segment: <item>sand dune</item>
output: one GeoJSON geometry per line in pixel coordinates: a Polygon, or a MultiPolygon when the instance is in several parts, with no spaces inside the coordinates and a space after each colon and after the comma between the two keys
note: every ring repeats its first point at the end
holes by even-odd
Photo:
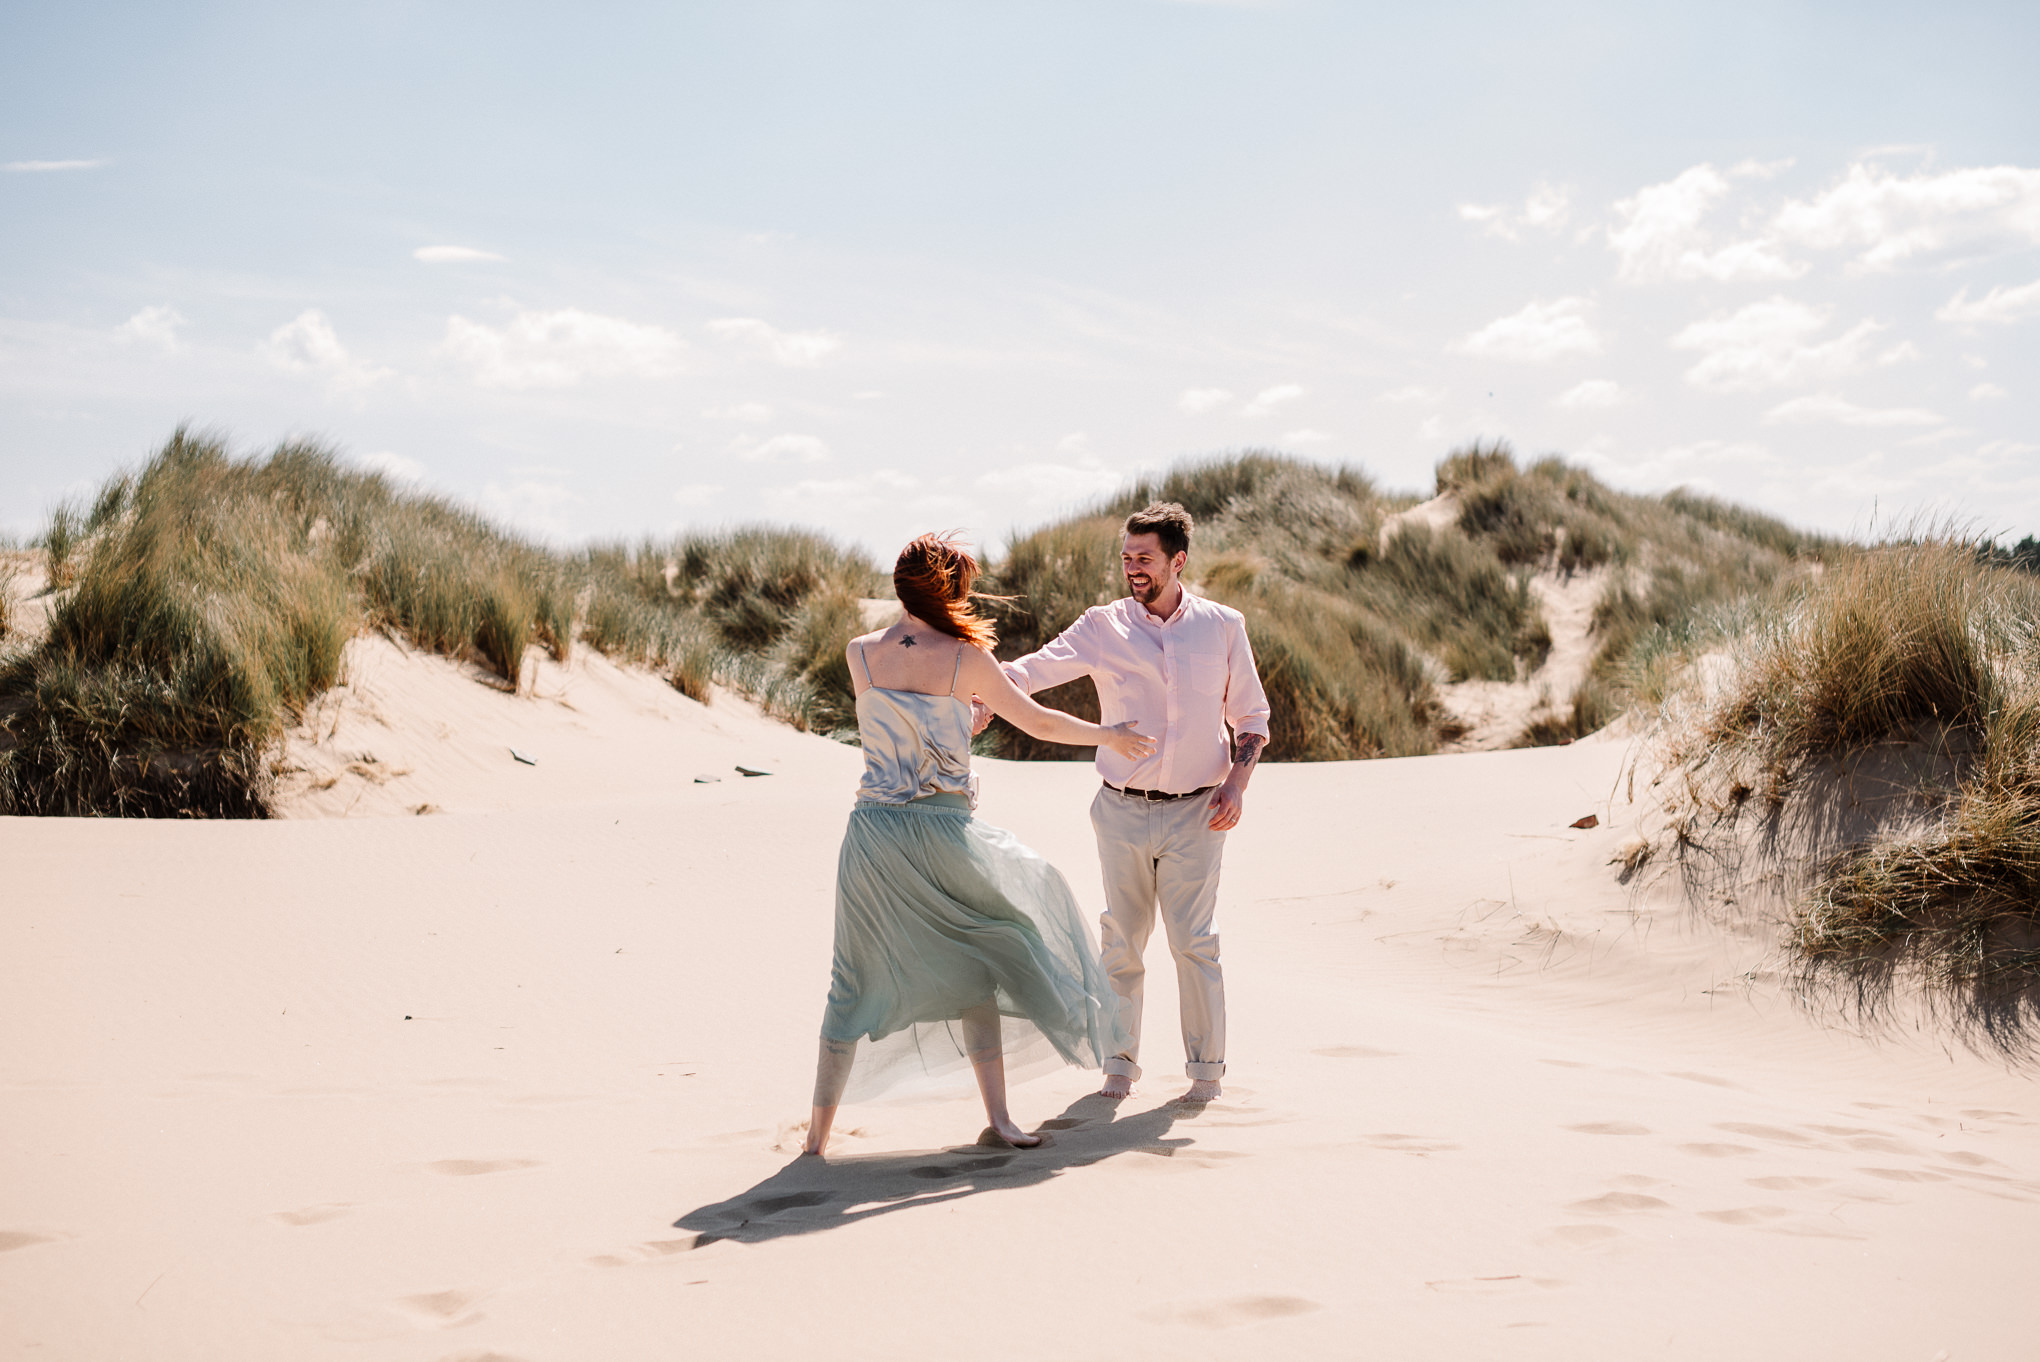
{"type": "MultiPolygon", "coordinates": [[[[1017,1086],[1015,1114],[1054,1136],[1038,1153],[974,1147],[982,1117],[967,1087],[847,1110],[829,1162],[795,1160],[827,967],[832,862],[859,754],[779,727],[727,699],[707,708],[593,659],[541,674],[523,697],[479,687],[446,664],[375,643],[359,650],[349,690],[298,739],[296,814],[387,812],[242,824],[0,819],[0,1348],[46,1358],[510,1360],[836,1357],[2007,1358],[2030,1353],[2022,1301],[2040,1246],[2040,1131],[2029,1077],[1946,1047],[1928,1030],[1863,1038],[1823,1024],[1783,995],[1764,930],[1700,918],[1660,887],[1622,886],[1608,862],[1631,828],[1622,743],[1263,770],[1230,850],[1221,916],[1234,1012],[1227,1098],[1201,1111],[1172,1108],[1173,1028],[1159,1023],[1143,1089],[1115,1111],[1067,1069],[1017,1086]]],[[[1057,860],[1096,909],[1085,766],[986,762],[983,812],[1057,860]]],[[[1167,968],[1150,974],[1159,1017],[1174,1006],[1167,968]]]]}

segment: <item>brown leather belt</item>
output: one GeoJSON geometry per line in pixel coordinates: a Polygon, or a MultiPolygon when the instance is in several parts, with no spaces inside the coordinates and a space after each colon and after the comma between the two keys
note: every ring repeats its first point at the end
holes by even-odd
{"type": "Polygon", "coordinates": [[[1191,791],[1180,793],[1163,792],[1127,787],[1123,788],[1111,786],[1108,782],[1104,782],[1104,788],[1120,794],[1153,802],[1164,802],[1192,798],[1206,794],[1215,789],[1216,785],[1208,785],[1191,791]]]}

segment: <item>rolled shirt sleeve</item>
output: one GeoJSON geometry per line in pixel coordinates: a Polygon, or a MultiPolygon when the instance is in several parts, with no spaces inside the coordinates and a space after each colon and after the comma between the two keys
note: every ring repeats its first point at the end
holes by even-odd
{"type": "Polygon", "coordinates": [[[1235,737],[1246,734],[1257,734],[1266,739],[1269,735],[1270,705],[1258,673],[1250,642],[1243,619],[1232,619],[1228,647],[1228,678],[1224,710],[1225,718],[1235,737]]]}

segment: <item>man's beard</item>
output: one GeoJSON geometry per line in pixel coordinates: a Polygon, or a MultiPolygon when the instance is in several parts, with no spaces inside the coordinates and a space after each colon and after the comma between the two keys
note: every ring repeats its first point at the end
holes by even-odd
{"type": "Polygon", "coordinates": [[[1143,605],[1153,604],[1158,598],[1164,588],[1158,579],[1151,576],[1146,579],[1146,590],[1141,589],[1130,579],[1127,583],[1130,595],[1143,605]]]}

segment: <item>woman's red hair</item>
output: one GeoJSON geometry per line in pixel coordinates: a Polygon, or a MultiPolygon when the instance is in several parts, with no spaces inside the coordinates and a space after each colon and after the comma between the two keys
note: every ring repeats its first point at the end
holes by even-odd
{"type": "Polygon", "coordinates": [[[954,533],[925,533],[907,544],[896,561],[894,583],[897,595],[906,612],[943,632],[990,651],[997,641],[993,622],[977,613],[970,603],[972,599],[1000,599],[980,596],[971,589],[982,572],[978,563],[954,533]]]}

